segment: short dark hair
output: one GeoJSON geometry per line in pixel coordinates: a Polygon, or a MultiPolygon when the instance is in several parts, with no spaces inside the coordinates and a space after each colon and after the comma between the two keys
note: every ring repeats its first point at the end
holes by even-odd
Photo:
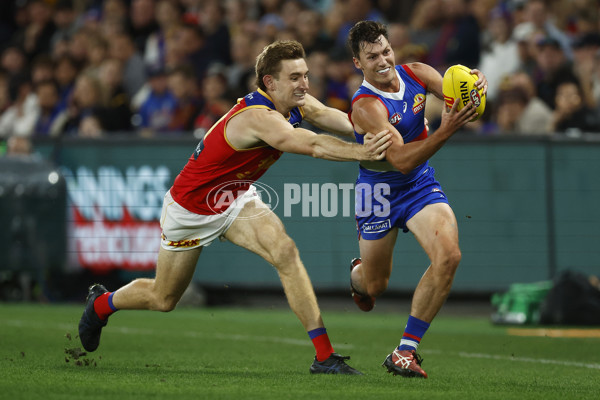
{"type": "Polygon", "coordinates": [[[304,59],[306,55],[304,49],[300,43],[294,40],[285,40],[283,41],[277,41],[265,47],[262,52],[258,55],[255,67],[256,75],[256,83],[259,88],[266,91],[266,87],[263,81],[263,76],[270,75],[276,76],[281,70],[281,61],[286,60],[304,59]]]}
{"type": "Polygon", "coordinates": [[[388,31],[385,25],[376,21],[360,21],[351,28],[348,38],[348,45],[350,48],[354,57],[358,59],[361,47],[361,43],[376,43],[382,34],[388,40],[388,31]]]}

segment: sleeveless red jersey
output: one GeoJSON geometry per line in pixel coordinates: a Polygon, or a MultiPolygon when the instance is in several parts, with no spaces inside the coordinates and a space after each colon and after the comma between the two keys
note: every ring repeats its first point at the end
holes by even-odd
{"type": "MultiPolygon", "coordinates": [[[[203,215],[217,214],[226,210],[233,200],[247,191],[251,184],[261,177],[271,165],[279,159],[283,152],[267,145],[246,149],[236,149],[228,142],[226,134],[227,122],[236,115],[249,109],[260,108],[275,110],[275,106],[269,96],[263,91],[259,89],[238,100],[237,104],[230,109],[228,113],[215,123],[199,143],[183,169],[175,179],[174,183],[170,190],[173,199],[188,211],[203,215]]],[[[287,121],[295,127],[299,126],[303,116],[303,110],[299,108],[293,108],[287,121]]]]}

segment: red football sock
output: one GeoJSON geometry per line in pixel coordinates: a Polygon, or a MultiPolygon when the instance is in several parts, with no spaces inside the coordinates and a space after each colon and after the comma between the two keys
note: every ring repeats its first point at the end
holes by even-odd
{"type": "Polygon", "coordinates": [[[94,301],[94,309],[98,316],[101,320],[105,320],[112,314],[117,310],[112,303],[112,296],[114,292],[109,292],[101,295],[94,301]]]}
{"type": "Polygon", "coordinates": [[[309,331],[308,333],[315,347],[317,361],[323,361],[327,359],[334,351],[327,334],[325,328],[319,328],[309,331]]]}

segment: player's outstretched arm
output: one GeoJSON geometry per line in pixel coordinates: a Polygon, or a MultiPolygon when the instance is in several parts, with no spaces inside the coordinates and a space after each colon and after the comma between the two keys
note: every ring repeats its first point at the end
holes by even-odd
{"type": "Polygon", "coordinates": [[[239,148],[250,148],[265,143],[275,148],[285,152],[308,155],[313,157],[336,161],[379,160],[384,158],[386,149],[390,146],[389,135],[387,131],[380,132],[374,135],[369,135],[364,145],[346,142],[332,136],[320,134],[301,128],[293,128],[280,113],[263,109],[258,109],[246,111],[235,117],[228,123],[227,136],[230,143],[239,148]]]}
{"type": "Polygon", "coordinates": [[[354,130],[350,121],[346,113],[334,108],[326,106],[311,95],[305,94],[305,104],[303,107],[305,120],[320,129],[342,136],[350,137],[354,138],[354,130]]]}
{"type": "Polygon", "coordinates": [[[449,111],[443,111],[441,125],[434,133],[424,140],[405,143],[398,131],[387,121],[387,109],[375,98],[364,98],[355,103],[352,115],[354,123],[363,130],[377,131],[379,129],[388,129],[392,134],[392,144],[386,153],[386,160],[401,172],[406,174],[423,163],[436,153],[451,136],[462,126],[475,116],[476,111],[470,102],[458,112],[456,103],[449,111]]]}

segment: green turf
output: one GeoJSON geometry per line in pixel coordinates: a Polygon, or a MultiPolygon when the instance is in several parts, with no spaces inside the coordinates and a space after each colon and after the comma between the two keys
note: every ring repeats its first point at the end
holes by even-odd
{"type": "Polygon", "coordinates": [[[440,316],[434,322],[420,348],[430,379],[405,379],[387,374],[380,364],[398,342],[406,316],[379,312],[370,313],[325,311],[323,315],[334,346],[339,353],[352,356],[351,365],[364,372],[366,376],[311,376],[308,371],[314,352],[309,339],[290,310],[224,309],[180,309],[168,314],[138,311],[120,312],[114,315],[104,331],[100,349],[77,359],[64,350],[79,347],[76,328],[83,306],[0,305],[0,399],[347,399],[597,399],[600,392],[600,339],[570,339],[508,336],[506,327],[492,326],[486,318],[440,316]]]}

